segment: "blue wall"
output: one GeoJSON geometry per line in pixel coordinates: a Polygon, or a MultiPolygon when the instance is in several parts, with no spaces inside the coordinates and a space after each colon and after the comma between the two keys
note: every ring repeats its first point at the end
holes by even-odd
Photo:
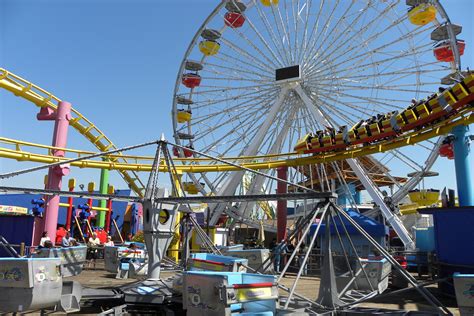
{"type": "MultiPolygon", "coordinates": [[[[33,194],[7,194],[3,195],[0,195],[0,204],[5,205],[24,207],[29,209],[31,211],[32,206],[31,201],[33,199],[39,199],[43,197],[41,195],[33,194]]],[[[113,211],[113,216],[120,215],[119,219],[117,223],[120,228],[123,222],[123,218],[128,202],[113,201],[112,207],[113,211]]],[[[66,208],[62,207],[59,209],[58,224],[65,224],[66,218],[66,208]]],[[[89,199],[79,198],[74,198],[73,201],[74,206],[77,207],[77,205],[87,203],[89,199]]],[[[116,190],[116,195],[126,196],[130,196],[130,190],[116,190]]],[[[68,202],[66,197],[61,197],[60,202],[62,203],[66,203],[68,202]]],[[[98,206],[98,202],[94,201],[94,206],[98,206]]]]}

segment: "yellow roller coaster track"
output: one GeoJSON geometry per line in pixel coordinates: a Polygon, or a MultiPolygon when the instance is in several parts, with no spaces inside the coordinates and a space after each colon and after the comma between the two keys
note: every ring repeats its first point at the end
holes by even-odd
{"type": "MultiPolygon", "coordinates": [[[[49,92],[18,76],[0,67],[0,87],[11,92],[15,95],[23,98],[31,102],[39,107],[48,107],[55,110],[60,99],[49,92]]],[[[83,116],[80,112],[73,108],[72,110],[72,118],[69,124],[80,133],[98,149],[103,152],[104,151],[112,150],[117,148],[107,136],[89,120],[83,116]]],[[[143,196],[144,187],[140,180],[133,170],[117,169],[131,189],[140,196],[143,196]]],[[[125,157],[119,154],[109,159],[127,164],[128,162],[125,157]]]]}
{"type": "MultiPolygon", "coordinates": [[[[468,125],[474,122],[473,107],[466,107],[460,112],[437,124],[426,127],[422,130],[410,132],[391,140],[387,140],[376,144],[349,148],[344,151],[326,153],[310,156],[296,157],[296,153],[269,156],[226,158],[224,160],[238,164],[239,166],[228,165],[223,163],[215,164],[202,164],[202,162],[210,159],[181,158],[176,160],[176,169],[182,172],[193,173],[235,171],[241,170],[238,166],[256,170],[271,169],[285,166],[293,167],[311,164],[324,163],[351,158],[355,158],[372,154],[380,153],[402,147],[412,145],[439,136],[447,134],[457,125],[468,125]]],[[[4,138],[0,138],[0,142],[14,147],[14,149],[0,147],[0,157],[22,161],[28,161],[49,164],[67,160],[69,158],[60,158],[50,155],[51,151],[55,149],[61,149],[77,155],[87,155],[93,153],[79,150],[58,148],[4,138]],[[41,154],[23,151],[22,147],[29,147],[46,150],[48,154],[41,154]]],[[[151,163],[141,162],[153,160],[153,157],[139,156],[121,156],[111,155],[106,157],[111,161],[87,160],[72,162],[70,165],[81,168],[93,168],[126,171],[147,172],[151,171],[151,163]],[[136,163],[122,163],[116,161],[118,157],[124,157],[136,163]]],[[[163,173],[168,171],[164,164],[159,168],[163,173]]]]}

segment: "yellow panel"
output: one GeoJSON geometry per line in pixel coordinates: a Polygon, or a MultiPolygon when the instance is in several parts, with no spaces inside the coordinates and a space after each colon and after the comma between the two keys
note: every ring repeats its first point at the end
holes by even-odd
{"type": "Polygon", "coordinates": [[[211,56],[217,54],[220,48],[220,44],[218,42],[207,40],[200,42],[199,47],[200,51],[205,55],[207,56],[211,56]]]}
{"type": "Polygon", "coordinates": [[[429,206],[437,203],[439,198],[439,192],[434,192],[423,190],[422,190],[418,192],[409,192],[408,194],[410,198],[410,200],[414,203],[416,203],[421,206],[429,206]]]}
{"type": "Polygon", "coordinates": [[[93,192],[95,189],[95,182],[92,182],[88,183],[88,192],[93,192]]]}
{"type": "Polygon", "coordinates": [[[177,120],[180,124],[181,123],[189,122],[191,118],[192,114],[186,111],[178,111],[177,116],[177,120]]]}
{"type": "Polygon", "coordinates": [[[421,25],[419,26],[425,25],[433,21],[436,17],[437,10],[436,9],[433,5],[424,3],[415,7],[415,8],[408,12],[408,17],[411,23],[417,25],[421,25]]]}
{"type": "Polygon", "coordinates": [[[70,178],[72,179],[69,179],[68,183],[68,187],[69,189],[73,189],[76,185],[76,180],[74,178],[70,178]]]}
{"type": "Polygon", "coordinates": [[[280,0],[260,0],[263,5],[268,7],[272,5],[278,5],[279,1],[280,0]]]}

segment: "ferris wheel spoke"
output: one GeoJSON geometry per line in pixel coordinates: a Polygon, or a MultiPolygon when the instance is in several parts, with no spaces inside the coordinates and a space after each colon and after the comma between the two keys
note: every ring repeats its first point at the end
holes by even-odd
{"type": "Polygon", "coordinates": [[[233,87],[225,86],[205,85],[201,85],[200,88],[213,88],[213,90],[201,90],[195,91],[194,90],[193,95],[197,95],[209,93],[223,93],[229,91],[243,90],[256,89],[260,89],[263,87],[270,88],[274,87],[274,83],[268,83],[270,84],[266,84],[247,86],[243,86],[233,87]]]}
{"type": "Polygon", "coordinates": [[[407,165],[413,169],[417,171],[422,169],[423,167],[417,163],[411,158],[400,151],[400,150],[397,149],[393,151],[393,153],[398,159],[402,161],[407,165]]]}
{"type": "Polygon", "coordinates": [[[271,26],[271,24],[266,15],[261,9],[260,6],[256,6],[257,11],[261,21],[262,21],[265,28],[266,32],[270,37],[275,48],[277,53],[280,55],[280,59],[282,60],[282,64],[289,63],[289,61],[285,58],[287,58],[287,54],[282,54],[283,51],[284,53],[284,46],[281,40],[279,41],[277,36],[273,30],[271,26]]]}
{"type": "Polygon", "coordinates": [[[275,67],[277,67],[278,63],[282,67],[283,63],[281,59],[276,54],[269,44],[255,26],[250,18],[248,16],[246,21],[259,40],[263,45],[268,52],[272,55],[273,59],[272,61],[269,57],[268,59],[267,54],[266,54],[256,45],[246,37],[244,33],[237,30],[239,29],[235,28],[234,27],[234,31],[241,37],[257,52],[266,59],[269,63],[275,67]],[[275,61],[277,62],[276,64],[275,61]]]}
{"type": "Polygon", "coordinates": [[[212,56],[217,59],[224,60],[222,61],[229,62],[225,60],[227,59],[232,60],[237,63],[242,65],[249,66],[249,67],[261,72],[266,73],[273,76],[273,72],[268,69],[265,65],[263,69],[259,64],[253,62],[252,58],[244,60],[244,59],[238,57],[236,56],[241,56],[238,54],[234,55],[230,55],[222,51],[218,55],[212,56]]]}
{"type": "MultiPolygon", "coordinates": [[[[222,127],[232,123],[235,121],[239,121],[243,119],[251,117],[255,117],[255,114],[261,112],[261,109],[258,108],[252,112],[249,112],[243,115],[236,116],[231,119],[231,120],[227,121],[223,121],[222,120],[220,124],[210,126],[207,128],[205,133],[199,133],[199,132],[194,135],[196,140],[203,138],[207,136],[222,127]]],[[[200,120],[202,121],[198,123],[200,124],[205,124],[203,123],[207,120],[200,120]]],[[[214,123],[214,119],[212,123],[214,123]]],[[[241,126],[241,124],[238,125],[241,126]]]]}
{"type": "Polygon", "coordinates": [[[229,41],[222,37],[220,42],[224,44],[228,47],[232,49],[235,53],[247,58],[250,62],[250,63],[254,63],[256,65],[260,66],[261,69],[267,69],[267,72],[269,72],[271,68],[263,61],[255,56],[250,54],[245,50],[237,46],[233,43],[229,41]]]}
{"type": "Polygon", "coordinates": [[[281,42],[282,48],[282,53],[284,53],[286,57],[285,57],[288,64],[289,65],[291,65],[292,61],[291,55],[284,41],[288,41],[288,37],[286,34],[284,24],[281,15],[277,19],[276,9],[272,7],[271,10],[273,18],[274,24],[281,42]]]}
{"type": "MultiPolygon", "coordinates": [[[[412,38],[419,33],[410,32],[412,33],[403,34],[399,37],[392,40],[392,41],[371,49],[370,52],[379,54],[383,53],[383,50],[394,45],[411,38],[412,38]]],[[[362,52],[364,53],[357,54],[351,57],[344,59],[338,63],[334,63],[333,67],[340,67],[346,64],[352,64],[356,60],[362,59],[366,58],[366,52],[362,52]]],[[[377,39],[381,36],[385,34],[390,29],[396,26],[398,23],[394,22],[387,28],[375,34],[368,39],[365,40],[365,46],[368,46],[369,43],[377,39]]],[[[358,46],[351,46],[346,49],[343,49],[341,54],[332,57],[334,62],[352,52],[357,51],[358,46]]],[[[419,32],[420,34],[424,32],[422,28],[419,32]]],[[[330,56],[332,54],[327,54],[330,56]]]]}
{"type": "MultiPolygon", "coordinates": [[[[369,102],[369,104],[377,104],[384,107],[389,107],[386,109],[392,109],[394,106],[393,102],[401,103],[403,109],[403,105],[407,101],[399,99],[379,98],[376,99],[374,98],[365,97],[361,96],[348,94],[340,91],[338,91],[337,94],[350,98],[362,100],[369,102]],[[388,103],[391,102],[393,103],[388,103]]],[[[333,91],[327,90],[323,88],[320,88],[321,91],[325,91],[329,93],[333,91]]],[[[358,112],[361,108],[357,108],[358,112]]],[[[329,98],[327,95],[325,97],[329,98]]]]}
{"type": "MultiPolygon", "coordinates": [[[[380,90],[394,91],[405,92],[426,93],[428,94],[434,92],[430,90],[409,89],[403,88],[401,87],[405,86],[409,86],[407,85],[394,85],[390,86],[384,85],[372,85],[374,86],[362,85],[363,83],[362,81],[360,85],[339,84],[339,87],[343,87],[338,89],[338,90],[345,91],[368,90],[373,90],[371,89],[380,90]]],[[[328,88],[332,87],[332,85],[326,84],[318,84],[321,86],[328,87],[328,88]]],[[[408,85],[412,87],[414,85],[408,85]]]]}
{"type": "MultiPolygon", "coordinates": [[[[241,117],[239,117],[239,128],[245,132],[240,134],[239,129],[231,128],[228,133],[224,135],[223,139],[228,139],[228,143],[233,140],[228,138],[233,134],[237,134],[236,135],[233,145],[228,146],[229,150],[222,153],[222,157],[229,153],[230,149],[234,149],[236,145],[240,143],[245,142],[245,138],[251,139],[254,134],[259,128],[258,124],[255,124],[255,121],[253,120],[254,116],[248,114],[243,121],[241,117]],[[249,128],[246,127],[249,126],[249,128]],[[250,137],[247,136],[250,135],[250,137]]],[[[220,139],[207,146],[204,150],[208,151],[215,147],[218,143],[223,141],[220,139]]]]}
{"type": "MultiPolygon", "coordinates": [[[[310,51],[310,55],[312,55],[316,56],[315,61],[316,63],[316,60],[320,59],[321,55],[325,55],[322,51],[323,47],[326,51],[327,50],[332,46],[333,42],[328,42],[330,43],[328,47],[324,47],[324,45],[331,37],[332,41],[333,41],[337,39],[336,33],[340,32],[336,32],[339,25],[341,23],[347,18],[349,12],[353,5],[355,5],[355,1],[351,1],[349,7],[347,7],[345,11],[340,17],[334,24],[331,29],[331,31],[327,31],[329,30],[330,23],[329,19],[325,27],[326,27],[326,34],[323,38],[323,39],[317,47],[316,46],[312,47],[310,51]]],[[[339,0],[336,4],[337,7],[339,3],[339,0]]],[[[334,10],[331,14],[331,16],[334,12],[334,10]]]]}
{"type": "Polygon", "coordinates": [[[299,29],[300,9],[300,0],[298,0],[291,3],[293,4],[291,7],[291,13],[292,19],[294,23],[295,34],[295,38],[293,48],[293,50],[295,53],[294,63],[298,63],[299,49],[299,41],[298,37],[299,33],[299,29]]]}
{"type": "MultiPolygon", "coordinates": [[[[393,65],[399,65],[398,59],[406,56],[400,56],[399,58],[395,58],[388,64],[378,63],[377,61],[371,66],[366,66],[362,67],[358,65],[362,59],[356,62],[354,66],[346,69],[340,69],[339,71],[335,71],[331,74],[337,76],[338,79],[352,78],[353,75],[363,73],[370,69],[374,69],[376,64],[378,73],[384,73],[389,71],[393,71],[395,69],[399,69],[401,66],[396,67],[393,65]],[[378,69],[382,66],[384,66],[384,69],[378,69]]],[[[426,68],[432,70],[433,67],[428,68],[428,66],[435,65],[431,63],[426,63],[426,68]]],[[[316,76],[315,80],[324,80],[320,75],[318,79],[316,76]]],[[[403,74],[402,78],[406,77],[407,75],[411,75],[411,73],[403,74]]],[[[417,69],[424,70],[422,67],[414,66],[417,69]]],[[[396,72],[392,74],[395,76],[399,73],[396,72]]],[[[385,79],[389,82],[391,82],[394,80],[385,79]]],[[[382,78],[376,77],[376,79],[382,80],[382,78]]],[[[444,70],[446,69],[441,67],[440,69],[444,70]]]]}
{"type": "MultiPolygon", "coordinates": [[[[208,96],[210,98],[204,100],[198,101],[193,104],[195,109],[203,109],[210,106],[217,104],[227,104],[232,101],[232,106],[238,106],[243,104],[241,103],[234,103],[241,101],[245,104],[248,102],[257,101],[268,96],[277,93],[271,89],[265,89],[267,90],[258,91],[246,94],[239,95],[238,97],[233,96],[223,99],[216,99],[220,101],[212,100],[212,95],[208,96]],[[264,92],[265,92],[269,95],[263,95],[264,92]]],[[[226,111],[234,110],[226,105],[226,107],[226,111]]]]}
{"type": "MultiPolygon", "coordinates": [[[[267,57],[267,55],[263,53],[261,49],[256,45],[242,32],[237,28],[233,28],[231,29],[235,32],[233,33],[236,34],[241,38],[251,47],[261,56],[267,61],[269,65],[273,65],[273,67],[277,67],[277,66],[274,61],[267,57]]],[[[267,50],[271,53],[272,53],[272,51],[270,47],[266,42],[267,41],[262,42],[267,50]]],[[[222,39],[228,43],[232,43],[230,41],[222,39]]],[[[248,20],[247,18],[247,22],[248,24],[248,20]]]]}
{"type": "Polygon", "coordinates": [[[301,15],[301,13],[305,8],[305,16],[304,20],[303,33],[301,43],[298,51],[299,51],[297,58],[297,60],[298,64],[302,64],[303,56],[304,56],[304,52],[306,49],[307,40],[308,32],[308,26],[310,15],[312,1],[308,1],[306,2],[305,2],[301,9],[299,9],[298,13],[298,17],[302,16],[301,15]]]}
{"type": "Polygon", "coordinates": [[[223,69],[232,71],[233,72],[237,72],[242,75],[245,74],[248,78],[252,78],[267,79],[267,81],[273,79],[273,77],[268,76],[261,74],[263,73],[258,73],[254,71],[248,70],[246,68],[240,67],[235,64],[232,64],[236,66],[234,67],[227,66],[223,65],[220,65],[206,61],[202,64],[205,66],[209,66],[213,68],[223,69]],[[250,75],[252,77],[250,77],[246,75],[250,75]]]}
{"type": "Polygon", "coordinates": [[[353,121],[353,115],[352,118],[350,116],[352,113],[345,112],[348,114],[343,113],[343,111],[334,106],[332,106],[328,103],[327,102],[322,100],[323,99],[320,99],[317,101],[322,103],[322,105],[321,106],[325,108],[329,112],[340,118],[346,125],[351,125],[351,124],[353,121]]]}
{"type": "Polygon", "coordinates": [[[308,55],[308,47],[311,47],[312,45],[313,40],[317,40],[317,35],[319,28],[320,20],[322,13],[322,8],[323,8],[325,4],[325,0],[321,0],[320,3],[316,18],[311,29],[311,32],[309,36],[306,41],[305,48],[301,63],[307,59],[308,55]]]}
{"type": "MultiPolygon", "coordinates": [[[[195,110],[212,109],[221,109],[219,114],[223,114],[238,113],[239,110],[247,109],[252,107],[252,104],[262,104],[263,100],[265,100],[276,94],[275,92],[270,92],[267,96],[259,94],[250,95],[245,97],[235,98],[229,98],[228,103],[226,100],[219,102],[217,106],[210,99],[203,103],[199,103],[199,106],[194,107],[195,110]],[[225,107],[222,106],[225,105],[225,107]]],[[[210,117],[215,114],[211,112],[212,113],[205,113],[201,115],[196,115],[192,118],[194,122],[199,122],[201,119],[210,117]]]]}
{"type": "MultiPolygon", "coordinates": [[[[361,72],[370,69],[374,68],[374,65],[381,66],[387,63],[393,63],[399,61],[397,60],[405,59],[410,56],[418,54],[418,50],[422,52],[426,52],[431,51],[431,48],[423,50],[422,49],[432,45],[429,44],[427,45],[423,45],[416,47],[417,51],[407,51],[401,54],[387,58],[378,60],[374,60],[371,62],[362,64],[360,63],[366,61],[366,58],[360,58],[358,61],[354,62],[352,66],[347,68],[343,67],[337,70],[332,70],[330,75],[337,75],[347,73],[361,72]]],[[[321,71],[316,74],[315,72],[310,73],[306,76],[309,78],[319,79],[325,74],[329,74],[329,68],[325,71],[321,71]]]]}
{"type": "MultiPolygon", "coordinates": [[[[368,47],[368,39],[362,39],[362,35],[368,30],[377,28],[372,27],[380,21],[384,20],[388,11],[389,11],[389,7],[382,11],[381,14],[377,14],[375,18],[371,18],[369,22],[365,26],[359,30],[355,30],[351,27],[357,24],[363,16],[364,17],[368,12],[370,8],[374,8],[376,2],[372,2],[368,1],[365,8],[361,9],[358,14],[353,21],[348,22],[345,29],[341,32],[332,32],[333,40],[327,48],[324,49],[327,51],[325,54],[318,54],[316,59],[313,61],[316,65],[324,55],[328,59],[336,60],[339,59],[332,54],[340,50],[344,50],[343,48],[347,43],[354,42],[354,38],[359,38],[361,39],[359,43],[364,43],[364,46],[368,47]],[[352,36],[347,36],[347,39],[342,43],[331,51],[330,52],[330,48],[344,39],[344,37],[339,35],[345,33],[343,32],[347,32],[352,36]]],[[[352,50],[349,47],[347,50],[348,51],[352,50]]],[[[318,53],[321,51],[319,49],[318,53]]]]}
{"type": "MultiPolygon", "coordinates": [[[[320,34],[315,35],[309,43],[308,47],[309,47],[308,53],[304,56],[314,56],[315,48],[317,44],[319,39],[324,38],[327,36],[327,32],[330,24],[330,22],[338,4],[339,4],[340,0],[337,0],[337,1],[332,10],[330,14],[323,24],[322,29],[320,34]]],[[[319,28],[319,20],[322,14],[320,13],[324,10],[322,9],[326,2],[322,1],[321,3],[320,12],[318,12],[317,22],[316,23],[316,27],[319,28]]],[[[310,64],[308,64],[307,67],[310,67],[310,64]]]]}
{"type": "Polygon", "coordinates": [[[316,106],[312,100],[301,87],[300,85],[296,85],[294,89],[298,94],[307,108],[311,114],[321,126],[322,127],[326,126],[330,126],[330,125],[325,116],[321,113],[321,109],[316,106]]]}
{"type": "MultiPolygon", "coordinates": [[[[202,115],[193,119],[193,124],[198,125],[204,122],[209,121],[218,121],[218,118],[221,117],[231,116],[234,112],[240,115],[241,111],[245,113],[251,114],[255,114],[259,110],[254,110],[254,112],[250,112],[248,111],[253,109],[255,104],[251,103],[246,105],[240,106],[240,111],[235,111],[233,108],[232,110],[228,109],[223,110],[222,112],[218,114],[212,113],[206,115],[202,115]]],[[[251,100],[246,103],[250,102],[254,102],[251,100]]],[[[238,118],[234,119],[237,120],[238,118]]],[[[233,122],[228,122],[231,123],[233,122]]]]}
{"type": "MultiPolygon", "coordinates": [[[[272,6],[272,11],[275,15],[277,13],[278,18],[281,23],[282,30],[285,38],[287,42],[286,48],[286,52],[288,53],[290,64],[292,64],[294,59],[293,57],[293,53],[291,49],[291,40],[289,30],[289,23],[287,15],[286,23],[286,27],[280,8],[280,5],[277,6],[272,6]]],[[[286,2],[283,3],[286,5],[286,2]]]]}
{"type": "MultiPolygon", "coordinates": [[[[415,75],[419,73],[419,69],[415,66],[411,66],[409,67],[400,69],[399,71],[393,71],[382,73],[383,72],[377,73],[367,74],[351,76],[349,77],[345,77],[345,79],[363,79],[379,77],[391,76],[404,75],[415,75]]],[[[442,71],[446,71],[446,69],[444,68],[438,68],[436,69],[426,69],[425,68],[424,73],[433,73],[442,71]]],[[[436,65],[436,62],[431,63],[436,65]]]]}

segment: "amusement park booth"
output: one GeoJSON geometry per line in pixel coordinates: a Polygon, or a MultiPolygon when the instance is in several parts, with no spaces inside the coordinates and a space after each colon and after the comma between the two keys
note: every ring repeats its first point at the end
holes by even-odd
{"type": "MultiPolygon", "coordinates": [[[[338,231],[343,241],[344,246],[349,255],[354,255],[350,244],[344,229],[344,225],[356,249],[358,255],[365,258],[375,254],[375,250],[368,240],[361,235],[354,226],[353,226],[345,219],[341,217],[335,216],[334,220],[337,226],[331,225],[331,237],[332,251],[339,254],[343,254],[337,233],[338,231]]],[[[370,218],[355,211],[349,210],[347,212],[351,218],[355,221],[383,247],[386,247],[386,237],[389,233],[388,227],[371,218],[370,218]]],[[[321,223],[321,227],[318,234],[319,245],[324,245],[325,231],[326,223],[321,223]]],[[[319,224],[313,224],[310,229],[310,237],[314,234],[318,225],[319,224]]]]}
{"type": "MultiPolygon", "coordinates": [[[[10,244],[19,245],[24,242],[27,252],[33,241],[33,229],[35,221],[35,217],[32,213],[32,200],[37,200],[43,197],[37,194],[5,194],[0,196],[0,205],[13,205],[20,208],[27,208],[26,214],[10,214],[4,213],[0,214],[0,233],[10,244]]],[[[128,204],[127,202],[113,201],[112,207],[113,211],[113,217],[116,221],[119,228],[123,226],[124,216],[128,204]]],[[[66,208],[60,208],[58,216],[58,225],[65,225],[66,221],[66,208]]],[[[87,203],[88,199],[76,198],[72,201],[74,206],[87,203]]],[[[130,190],[116,190],[116,194],[126,196],[130,195],[130,190]]],[[[0,257],[8,257],[9,255],[0,247],[0,257]]],[[[67,203],[67,198],[61,198],[60,203],[67,203]]],[[[95,206],[98,201],[94,201],[95,206]]]]}
{"type": "MultiPolygon", "coordinates": [[[[435,249],[439,271],[439,278],[451,278],[454,273],[470,274],[474,274],[474,244],[473,240],[474,234],[474,206],[468,206],[464,207],[429,208],[419,209],[421,214],[429,214],[433,216],[434,224],[435,249]]],[[[454,289],[451,283],[444,282],[439,285],[443,292],[449,294],[454,295],[454,289]]]]}

